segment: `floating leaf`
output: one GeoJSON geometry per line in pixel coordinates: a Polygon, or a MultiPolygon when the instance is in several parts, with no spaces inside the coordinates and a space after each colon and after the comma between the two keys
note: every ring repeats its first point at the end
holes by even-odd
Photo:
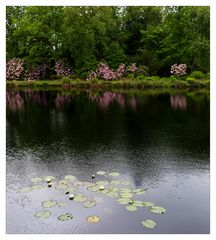
{"type": "Polygon", "coordinates": [[[159,214],[162,214],[166,212],[166,209],[162,207],[158,206],[152,206],[150,210],[151,212],[159,214]]]}
{"type": "Polygon", "coordinates": [[[107,196],[112,197],[118,197],[119,194],[116,192],[111,191],[107,193],[107,196]]]}
{"type": "Polygon", "coordinates": [[[88,223],[98,223],[100,221],[100,217],[98,216],[88,216],[87,219],[88,223]]]}
{"type": "Polygon", "coordinates": [[[111,172],[109,175],[113,177],[116,177],[120,175],[118,172],[111,172]]]}
{"type": "Polygon", "coordinates": [[[97,185],[96,185],[86,188],[90,191],[94,192],[98,192],[99,190],[97,185]]]}
{"type": "Polygon", "coordinates": [[[128,203],[133,200],[125,198],[120,198],[116,200],[118,201],[117,202],[120,204],[130,204],[128,203]]]}
{"type": "Polygon", "coordinates": [[[77,191],[78,189],[74,187],[70,187],[65,190],[68,192],[69,192],[73,193],[77,191]]]}
{"type": "Polygon", "coordinates": [[[105,173],[104,171],[98,171],[97,174],[98,175],[102,176],[106,174],[105,173]]]}
{"type": "Polygon", "coordinates": [[[141,222],[144,227],[153,229],[154,228],[156,227],[157,223],[155,221],[151,220],[147,219],[149,220],[145,220],[141,222]]]}
{"type": "Polygon", "coordinates": [[[115,187],[109,187],[109,190],[113,192],[118,192],[119,190],[119,188],[115,187]]]}
{"type": "Polygon", "coordinates": [[[50,200],[42,202],[42,206],[45,208],[49,208],[54,207],[57,205],[57,202],[52,200],[50,200]]]}
{"type": "Polygon", "coordinates": [[[90,182],[83,182],[83,186],[88,187],[95,185],[94,184],[90,182]]]}
{"type": "Polygon", "coordinates": [[[74,201],[81,202],[85,201],[86,199],[87,201],[87,197],[85,195],[81,194],[76,194],[74,198],[74,201]]]}
{"type": "Polygon", "coordinates": [[[37,212],[33,215],[37,218],[47,218],[51,216],[51,212],[49,211],[39,211],[37,212]]]}
{"type": "Polygon", "coordinates": [[[55,177],[51,176],[44,176],[43,179],[43,181],[47,181],[51,180],[51,181],[55,179],[55,177]]]}
{"type": "Polygon", "coordinates": [[[62,181],[61,179],[58,183],[58,184],[62,184],[66,185],[70,182],[68,180],[64,179],[62,181]]]}
{"type": "Polygon", "coordinates": [[[121,184],[124,185],[130,185],[130,182],[128,181],[122,181],[121,184]]]}
{"type": "Polygon", "coordinates": [[[98,185],[102,185],[106,186],[110,184],[109,183],[108,181],[99,181],[95,183],[98,185]]]}
{"type": "Polygon", "coordinates": [[[144,194],[146,191],[143,189],[136,189],[132,191],[138,195],[144,194]]]}
{"type": "Polygon", "coordinates": [[[61,215],[58,217],[58,220],[63,221],[67,221],[73,219],[73,217],[70,213],[66,213],[61,215]]]}
{"type": "Polygon", "coordinates": [[[43,189],[44,187],[40,185],[34,185],[33,184],[32,189],[37,190],[43,189]]]}
{"type": "Polygon", "coordinates": [[[133,201],[132,205],[138,207],[143,207],[143,202],[141,201],[133,201]]]}
{"type": "Polygon", "coordinates": [[[143,206],[148,207],[154,206],[154,203],[150,202],[143,202],[143,204],[142,202],[143,206]]]}
{"type": "Polygon", "coordinates": [[[35,178],[31,178],[30,181],[34,183],[41,182],[42,180],[42,178],[36,177],[35,178]]]}
{"type": "Polygon", "coordinates": [[[66,180],[72,181],[76,179],[76,177],[72,175],[67,175],[63,178],[66,180]]]}
{"type": "Polygon", "coordinates": [[[136,211],[137,209],[137,207],[132,205],[128,206],[126,206],[126,209],[129,211],[136,211]]]}
{"type": "Polygon", "coordinates": [[[121,182],[117,180],[114,180],[109,183],[112,185],[119,185],[121,182]]]}
{"type": "Polygon", "coordinates": [[[24,187],[19,190],[19,191],[23,193],[29,192],[33,190],[31,187],[24,187]]]}
{"type": "Polygon", "coordinates": [[[55,187],[56,189],[57,190],[66,190],[68,186],[64,184],[59,184],[55,187]]]}
{"type": "Polygon", "coordinates": [[[126,193],[121,193],[120,196],[122,198],[130,198],[134,195],[132,193],[124,192],[126,193]]]}
{"type": "Polygon", "coordinates": [[[132,189],[128,188],[120,188],[119,191],[123,193],[128,193],[132,192],[132,189]]]}
{"type": "Polygon", "coordinates": [[[96,201],[94,199],[90,199],[90,200],[83,203],[83,207],[87,208],[91,208],[95,206],[96,206],[96,201]]]}

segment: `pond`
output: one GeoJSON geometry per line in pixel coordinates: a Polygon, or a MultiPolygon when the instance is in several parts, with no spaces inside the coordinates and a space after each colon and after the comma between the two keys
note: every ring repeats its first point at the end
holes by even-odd
{"type": "Polygon", "coordinates": [[[7,161],[7,233],[148,233],[209,233],[210,225],[210,155],[209,151],[210,137],[210,101],[208,92],[178,92],[132,91],[97,91],[49,90],[45,91],[39,90],[25,89],[21,90],[7,90],[6,128],[7,132],[7,143],[6,147],[7,161]],[[153,212],[151,206],[146,206],[142,203],[151,202],[156,206],[160,206],[165,209],[158,214],[153,212]],[[78,199],[69,200],[69,195],[65,193],[68,186],[77,188],[73,192],[78,199]],[[149,219],[158,224],[153,228],[146,228],[141,222],[149,219]],[[46,181],[41,181],[44,176],[53,176],[52,186],[48,187],[46,181]],[[120,204],[118,198],[125,198],[133,201],[127,204],[120,204]],[[88,204],[87,199],[91,199],[94,203],[88,207],[83,207],[88,204]],[[140,201],[142,206],[134,206],[134,201],[140,201]],[[105,188],[105,190],[92,189],[96,186],[105,188]],[[113,194],[106,193],[108,188],[112,190],[113,194]],[[96,223],[90,223],[86,220],[92,220],[96,223]],[[133,206],[129,211],[126,206],[133,206]],[[36,185],[41,187],[29,188],[36,185]]]}

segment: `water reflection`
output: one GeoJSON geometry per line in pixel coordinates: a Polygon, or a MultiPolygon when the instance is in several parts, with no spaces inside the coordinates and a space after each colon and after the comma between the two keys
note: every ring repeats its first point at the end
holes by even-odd
{"type": "Polygon", "coordinates": [[[174,95],[176,96],[171,96],[170,99],[171,104],[172,108],[182,110],[186,110],[187,106],[187,101],[186,96],[178,95],[174,95]]]}

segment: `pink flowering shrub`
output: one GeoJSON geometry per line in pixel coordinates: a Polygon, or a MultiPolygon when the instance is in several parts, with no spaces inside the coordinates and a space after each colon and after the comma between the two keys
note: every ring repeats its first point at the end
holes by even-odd
{"type": "Polygon", "coordinates": [[[187,65],[186,64],[182,64],[176,65],[178,64],[173,64],[171,67],[170,73],[178,77],[181,76],[188,74],[186,73],[187,69],[187,65]]]}
{"type": "Polygon", "coordinates": [[[66,63],[61,59],[55,62],[55,73],[56,71],[57,75],[61,75],[62,76],[67,77],[73,74],[72,73],[72,72],[67,63],[66,63]]]}
{"type": "Polygon", "coordinates": [[[25,71],[24,78],[24,80],[29,81],[40,80],[47,79],[49,71],[49,65],[47,64],[41,64],[34,68],[29,68],[29,69],[25,71]]]}
{"type": "Polygon", "coordinates": [[[127,71],[130,73],[134,73],[138,71],[138,67],[137,69],[136,63],[131,63],[128,67],[127,71]]]}
{"type": "Polygon", "coordinates": [[[9,80],[20,80],[22,74],[24,70],[24,64],[23,60],[22,60],[19,58],[14,58],[12,59],[7,63],[6,68],[6,79],[9,80]]]}

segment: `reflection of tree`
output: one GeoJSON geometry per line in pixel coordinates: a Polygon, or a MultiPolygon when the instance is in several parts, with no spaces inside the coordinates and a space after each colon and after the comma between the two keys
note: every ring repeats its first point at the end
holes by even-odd
{"type": "Polygon", "coordinates": [[[24,105],[24,101],[20,94],[20,92],[16,91],[7,91],[6,96],[6,104],[8,108],[12,111],[17,111],[23,109],[24,105]]]}
{"type": "Polygon", "coordinates": [[[171,107],[175,109],[186,110],[187,106],[187,100],[185,96],[179,95],[174,95],[176,96],[172,96],[170,97],[171,107]]]}

